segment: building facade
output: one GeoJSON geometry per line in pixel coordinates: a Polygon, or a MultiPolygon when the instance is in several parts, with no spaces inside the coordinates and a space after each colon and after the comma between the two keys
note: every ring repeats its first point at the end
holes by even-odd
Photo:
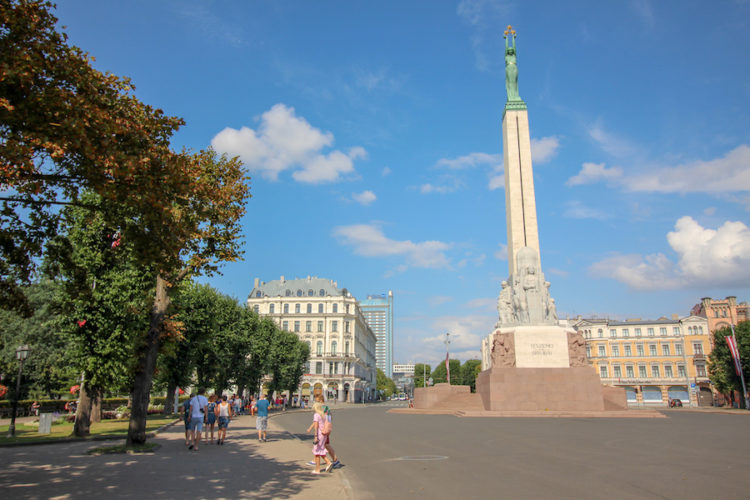
{"type": "MultiPolygon", "coordinates": [[[[730,296],[723,299],[712,299],[707,297],[702,298],[700,303],[695,305],[690,313],[693,315],[703,317],[707,319],[708,323],[708,328],[711,333],[715,331],[732,325],[736,326],[739,322],[746,321],[750,318],[749,311],[750,305],[746,302],[737,303],[736,297],[730,296]]],[[[711,340],[713,343],[713,336],[711,340]]]]}
{"type": "Polygon", "coordinates": [[[388,291],[387,295],[370,295],[364,300],[360,301],[360,306],[367,322],[370,326],[377,339],[376,350],[376,366],[384,372],[388,377],[392,377],[393,373],[392,369],[393,357],[393,295],[392,291],[388,291]]]}
{"type": "Polygon", "coordinates": [[[360,402],[374,399],[376,394],[376,338],[368,324],[357,300],[345,288],[339,289],[335,281],[315,277],[287,280],[282,276],[280,280],[261,282],[257,279],[247,301],[248,306],[261,316],[272,318],[281,329],[294,333],[310,346],[310,357],[297,396],[309,400],[315,394],[323,394],[326,399],[350,402],[360,402]]]}
{"type": "Polygon", "coordinates": [[[399,364],[397,363],[392,365],[392,378],[399,392],[404,392],[411,397],[413,396],[414,385],[415,363],[403,364],[399,364]]]}
{"type": "Polygon", "coordinates": [[[570,323],[584,337],[588,359],[599,375],[603,384],[620,387],[626,390],[628,404],[636,406],[667,406],[671,399],[680,399],[685,406],[710,406],[714,404],[714,397],[707,370],[707,356],[711,350],[709,326],[706,318],[693,315],[681,318],[675,316],[671,319],[614,321],[605,319],[578,319],[570,323]]]}

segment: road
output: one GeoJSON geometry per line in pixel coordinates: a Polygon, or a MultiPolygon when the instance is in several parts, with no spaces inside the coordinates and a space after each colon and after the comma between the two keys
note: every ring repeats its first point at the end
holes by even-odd
{"type": "MultiPolygon", "coordinates": [[[[357,499],[384,498],[391,500],[406,498],[456,499],[483,498],[553,498],[557,499],[646,498],[703,499],[708,498],[750,498],[750,481],[748,451],[750,447],[750,415],[669,410],[666,419],[459,418],[446,415],[408,415],[387,413],[393,402],[378,405],[333,407],[334,423],[332,442],[345,467],[340,469],[357,499]]],[[[301,438],[312,416],[308,413],[292,413],[276,417],[276,423],[301,438]]]]}

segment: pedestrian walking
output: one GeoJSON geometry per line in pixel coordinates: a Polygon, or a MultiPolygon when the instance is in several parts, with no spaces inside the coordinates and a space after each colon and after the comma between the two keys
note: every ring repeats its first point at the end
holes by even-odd
{"type": "Polygon", "coordinates": [[[223,445],[226,438],[226,434],[229,422],[233,416],[232,406],[228,403],[226,395],[222,395],[222,400],[215,409],[215,414],[218,418],[218,436],[217,445],[223,445]]]}
{"type": "Polygon", "coordinates": [[[186,399],[182,405],[183,412],[183,416],[185,427],[185,445],[188,446],[190,445],[190,402],[195,395],[194,393],[191,393],[188,399],[186,399]]]}
{"type": "Polygon", "coordinates": [[[201,439],[201,434],[205,420],[207,420],[206,413],[208,402],[207,398],[204,396],[205,392],[205,388],[198,388],[198,394],[194,397],[190,399],[190,418],[191,440],[188,448],[197,450],[201,439]]]}
{"type": "Polygon", "coordinates": [[[217,417],[216,415],[217,399],[218,399],[216,394],[212,394],[208,400],[208,404],[206,408],[206,413],[207,417],[205,437],[208,444],[212,444],[214,440],[214,431],[217,417]],[[210,440],[209,437],[209,430],[210,432],[210,440]]]}
{"type": "Polygon", "coordinates": [[[257,400],[254,406],[257,415],[256,420],[256,427],[258,434],[258,440],[264,442],[267,440],[267,431],[268,409],[270,405],[267,394],[263,394],[263,397],[257,400]]]}
{"type": "Polygon", "coordinates": [[[314,436],[312,452],[314,456],[315,468],[312,474],[321,474],[320,467],[321,463],[321,459],[325,460],[326,464],[325,472],[330,472],[333,467],[333,462],[327,456],[326,444],[328,437],[324,430],[326,419],[322,404],[316,401],[313,405],[313,422],[307,430],[307,432],[313,432],[314,436]]]}
{"type": "MultiPolygon", "coordinates": [[[[327,436],[325,447],[327,451],[331,456],[333,463],[333,467],[338,468],[341,466],[340,461],[334,449],[331,444],[331,437],[330,432],[327,436]]],[[[316,402],[321,404],[323,408],[324,414],[326,420],[332,423],[332,415],[329,407],[326,405],[322,394],[315,395],[316,402]]],[[[315,461],[310,461],[307,465],[315,465],[315,461]]]]}

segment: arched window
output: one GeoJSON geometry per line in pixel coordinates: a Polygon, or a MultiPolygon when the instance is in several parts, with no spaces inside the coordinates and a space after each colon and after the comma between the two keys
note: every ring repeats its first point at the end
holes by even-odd
{"type": "Polygon", "coordinates": [[[319,357],[320,356],[323,354],[323,343],[322,341],[318,341],[316,345],[316,353],[319,357]]]}
{"type": "Polygon", "coordinates": [[[256,297],[258,297],[258,298],[262,296],[262,295],[261,291],[256,291],[256,297]]]}
{"type": "Polygon", "coordinates": [[[324,312],[324,306],[321,302],[319,305],[318,303],[318,313],[321,314],[324,312]]]}
{"type": "Polygon", "coordinates": [[[307,307],[307,313],[310,314],[312,313],[312,304],[309,304],[308,302],[307,307]]]}
{"type": "Polygon", "coordinates": [[[285,292],[285,296],[289,297],[289,296],[293,295],[292,294],[291,290],[287,289],[285,292]]]}
{"type": "Polygon", "coordinates": [[[332,312],[335,313],[339,312],[338,311],[338,304],[334,303],[333,306],[332,312]]]}
{"type": "Polygon", "coordinates": [[[301,289],[298,289],[297,291],[297,295],[298,297],[302,297],[303,295],[303,293],[301,289]]]}
{"type": "Polygon", "coordinates": [[[283,310],[284,314],[288,314],[289,312],[289,304],[287,303],[285,303],[283,307],[283,310]]]}
{"type": "Polygon", "coordinates": [[[334,340],[331,344],[331,353],[332,355],[336,355],[337,351],[337,342],[335,341],[334,340]]]}
{"type": "Polygon", "coordinates": [[[270,314],[274,314],[275,310],[275,304],[270,304],[269,307],[269,312],[270,314]]]}
{"type": "Polygon", "coordinates": [[[256,304],[253,308],[253,309],[256,314],[259,313],[259,305],[256,304]]]}
{"type": "Polygon", "coordinates": [[[308,292],[308,296],[314,296],[314,291],[311,289],[309,289],[308,292]]]}
{"type": "Polygon", "coordinates": [[[698,329],[699,329],[699,333],[702,334],[703,334],[703,331],[702,326],[699,326],[698,329]]]}
{"type": "Polygon", "coordinates": [[[319,296],[325,296],[325,291],[324,289],[320,289],[319,292],[319,296]]]}

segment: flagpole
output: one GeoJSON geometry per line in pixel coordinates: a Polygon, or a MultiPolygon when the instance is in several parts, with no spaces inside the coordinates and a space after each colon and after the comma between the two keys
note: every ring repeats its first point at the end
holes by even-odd
{"type": "Polygon", "coordinates": [[[738,371],[741,379],[743,393],[743,397],[745,404],[745,409],[750,411],[750,402],[748,399],[747,391],[744,377],[740,355],[733,324],[729,324],[732,332],[732,345],[730,349],[730,353],[732,356],[736,366],[736,371],[738,371]]]}
{"type": "Polygon", "coordinates": [[[446,346],[446,361],[445,361],[447,376],[447,382],[450,386],[450,378],[449,357],[449,346],[450,342],[449,338],[450,334],[446,332],[445,337],[446,335],[446,339],[444,342],[446,346]]]}

